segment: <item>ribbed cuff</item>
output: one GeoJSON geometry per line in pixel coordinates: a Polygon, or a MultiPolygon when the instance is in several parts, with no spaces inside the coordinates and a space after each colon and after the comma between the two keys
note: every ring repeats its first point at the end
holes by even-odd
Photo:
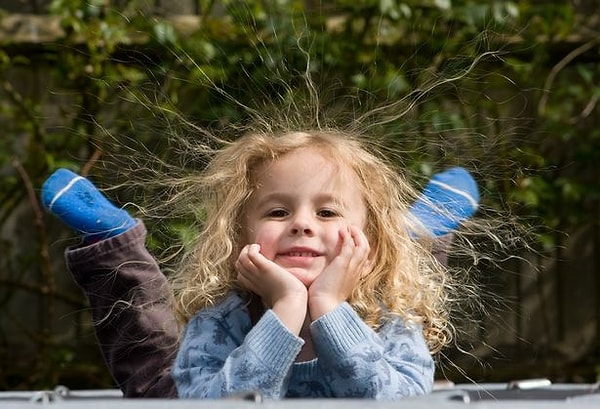
{"type": "Polygon", "coordinates": [[[356,345],[363,342],[371,336],[373,331],[362,321],[358,315],[346,301],[334,309],[313,322],[310,328],[313,341],[320,357],[333,355],[337,356],[345,353],[356,345]]]}
{"type": "Polygon", "coordinates": [[[267,310],[258,322],[246,336],[246,340],[250,349],[262,360],[263,364],[269,367],[276,372],[286,373],[294,362],[304,343],[302,339],[289,331],[277,316],[272,310],[267,310]]]}

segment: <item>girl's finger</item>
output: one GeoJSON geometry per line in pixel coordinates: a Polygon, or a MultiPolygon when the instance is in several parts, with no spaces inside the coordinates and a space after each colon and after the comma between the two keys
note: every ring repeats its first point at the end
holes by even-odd
{"type": "Polygon", "coordinates": [[[350,226],[350,235],[355,246],[354,247],[352,255],[349,261],[349,270],[354,271],[361,277],[367,269],[370,250],[370,246],[365,234],[355,226],[350,226]]]}
{"type": "Polygon", "coordinates": [[[261,264],[265,258],[260,252],[261,247],[257,244],[251,244],[246,246],[247,250],[247,256],[250,261],[254,264],[261,264]]]}
{"type": "Polygon", "coordinates": [[[250,244],[245,246],[241,251],[237,261],[238,261],[241,266],[247,270],[251,271],[256,272],[257,268],[254,260],[256,260],[256,253],[259,251],[254,248],[256,247],[260,250],[260,246],[254,244],[250,244]]]}
{"type": "Polygon", "coordinates": [[[352,255],[354,251],[355,245],[354,241],[350,232],[350,227],[345,227],[347,228],[340,229],[339,236],[340,234],[341,246],[340,251],[337,257],[341,257],[344,259],[348,260],[352,255]]]}
{"type": "Polygon", "coordinates": [[[356,226],[352,225],[350,225],[348,230],[351,237],[357,247],[363,245],[367,244],[368,246],[368,241],[365,234],[364,235],[363,231],[356,226]]]}

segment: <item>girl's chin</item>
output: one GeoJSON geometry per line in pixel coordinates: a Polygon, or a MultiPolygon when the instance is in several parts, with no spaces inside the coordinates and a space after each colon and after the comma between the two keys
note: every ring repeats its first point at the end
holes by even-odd
{"type": "Polygon", "coordinates": [[[287,270],[308,288],[314,281],[318,276],[318,273],[313,272],[311,271],[307,271],[303,269],[293,268],[287,270]]]}

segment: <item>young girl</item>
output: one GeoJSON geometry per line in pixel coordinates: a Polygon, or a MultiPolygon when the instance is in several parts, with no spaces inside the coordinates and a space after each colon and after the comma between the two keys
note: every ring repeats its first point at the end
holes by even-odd
{"type": "Polygon", "coordinates": [[[302,397],[354,397],[393,399],[424,394],[433,388],[434,364],[431,355],[447,343],[451,336],[447,307],[449,277],[427,249],[414,239],[412,232],[421,230],[418,221],[410,217],[409,206],[416,196],[409,184],[380,157],[368,151],[357,138],[337,132],[316,131],[278,134],[252,134],[240,138],[217,154],[197,183],[199,202],[204,204],[205,223],[197,245],[173,281],[176,317],[187,326],[172,371],[179,397],[217,398],[240,392],[260,391],[265,398],[302,397]]]}
{"type": "MultiPolygon", "coordinates": [[[[282,136],[249,136],[231,144],[217,156],[203,179],[193,180],[204,194],[197,202],[208,205],[206,227],[186,271],[199,275],[183,274],[178,280],[178,315],[184,322],[205,307],[190,323],[175,369],[181,396],[193,396],[202,390],[202,396],[223,396],[235,391],[258,390],[269,396],[353,396],[362,394],[392,397],[430,389],[433,367],[422,334],[434,352],[449,339],[437,336],[446,333],[443,301],[435,292],[444,276],[437,265],[407,236],[410,221],[422,226],[437,245],[477,209],[478,194],[475,182],[465,170],[457,167],[435,175],[406,213],[405,205],[412,193],[402,180],[375,156],[364,151],[359,142],[337,133],[318,132],[310,134],[286,134],[282,136]],[[300,201],[316,197],[319,206],[318,221],[327,227],[323,248],[296,247],[283,259],[275,257],[277,227],[292,216],[284,201],[267,216],[262,215],[262,198],[269,200],[267,189],[282,181],[281,193],[290,188],[300,201]],[[231,378],[231,367],[244,358],[250,361],[265,352],[276,370],[267,367],[260,377],[253,373],[254,382],[231,378]],[[207,359],[218,353],[223,358],[195,367],[185,360],[207,359]],[[387,370],[392,384],[381,391],[382,369],[387,370]],[[240,304],[221,321],[217,313],[232,304],[240,304]],[[338,352],[348,360],[326,364],[338,352]],[[369,375],[364,370],[376,373],[367,383],[359,379],[369,375]],[[276,330],[283,339],[268,343],[276,330]],[[320,327],[333,328],[332,338],[322,338],[329,331],[320,327]],[[278,364],[287,360],[288,375],[278,364]],[[291,373],[299,386],[289,387],[291,373]],[[312,337],[308,322],[316,319],[312,337]],[[384,345],[383,360],[375,360],[384,345]],[[265,389],[265,376],[273,382],[265,389]],[[360,322],[356,312],[371,325],[360,322]],[[283,340],[293,343],[289,350],[283,340]],[[217,375],[206,373],[212,367],[217,375]],[[233,388],[224,384],[232,379],[233,388]]],[[[84,237],[83,244],[66,249],[67,266],[89,300],[99,342],[110,371],[126,397],[174,397],[176,393],[170,371],[179,341],[171,310],[165,301],[170,290],[157,264],[144,246],[146,232],[143,223],[110,203],[87,179],[61,168],[45,181],[41,194],[44,206],[84,237]]],[[[446,248],[442,243],[434,254],[443,264],[446,248]]],[[[309,225],[303,233],[307,239],[318,231],[309,225]]],[[[410,238],[415,239],[416,224],[410,238]]]]}

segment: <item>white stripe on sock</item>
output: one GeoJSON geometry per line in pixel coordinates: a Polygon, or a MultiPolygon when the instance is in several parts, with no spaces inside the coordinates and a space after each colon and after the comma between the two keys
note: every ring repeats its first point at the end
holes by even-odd
{"type": "Polygon", "coordinates": [[[79,180],[84,179],[82,176],[78,176],[74,178],[64,187],[55,195],[48,206],[48,209],[51,210],[55,202],[65,193],[79,180]]]}
{"type": "Polygon", "coordinates": [[[462,196],[468,200],[474,209],[478,209],[478,202],[469,194],[461,190],[455,188],[445,183],[434,180],[430,182],[441,187],[447,190],[462,196]]]}

